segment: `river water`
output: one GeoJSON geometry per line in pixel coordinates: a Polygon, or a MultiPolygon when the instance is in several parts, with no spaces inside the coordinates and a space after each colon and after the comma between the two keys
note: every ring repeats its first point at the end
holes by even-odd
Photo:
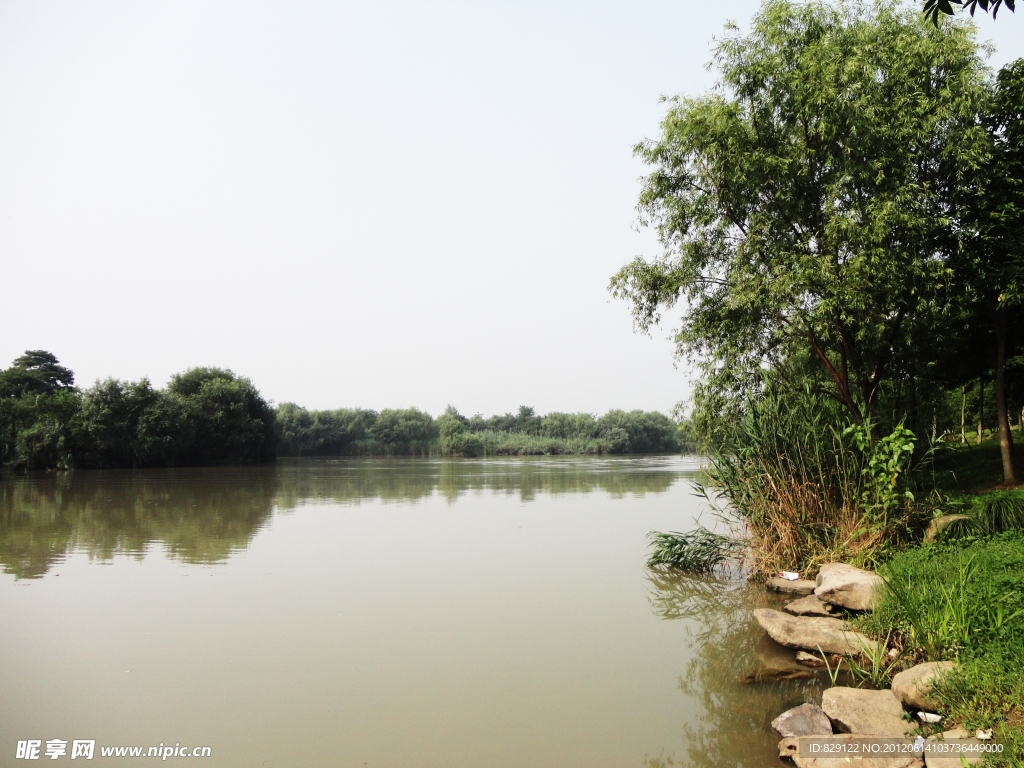
{"type": "Polygon", "coordinates": [[[698,463],[679,457],[605,458],[538,457],[476,460],[284,460],[266,467],[80,472],[0,476],[0,766],[29,764],[15,757],[19,741],[40,740],[42,760],[49,739],[66,741],[69,761],[74,740],[95,741],[94,765],[155,763],[100,755],[109,746],[210,746],[209,758],[169,757],[166,762],[215,766],[419,768],[777,766],[770,720],[784,709],[814,698],[820,681],[740,682],[766,650],[749,611],[772,600],[754,587],[645,569],[649,530],[686,530],[710,515],[691,487],[698,463]]]}

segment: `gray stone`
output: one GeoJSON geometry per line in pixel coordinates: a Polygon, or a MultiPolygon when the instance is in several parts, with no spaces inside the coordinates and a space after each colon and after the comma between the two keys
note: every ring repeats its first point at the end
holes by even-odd
{"type": "Polygon", "coordinates": [[[832,606],[823,602],[815,595],[809,595],[792,602],[783,607],[783,611],[794,615],[803,616],[835,617],[833,612],[837,610],[832,606]]]}
{"type": "Polygon", "coordinates": [[[841,563],[832,563],[821,566],[816,581],[814,593],[824,602],[858,611],[869,610],[874,607],[876,598],[876,588],[883,583],[881,577],[871,571],[866,571],[841,563]]]}
{"type": "Polygon", "coordinates": [[[816,586],[815,582],[803,579],[792,581],[787,580],[780,577],[769,577],[765,583],[768,588],[777,592],[802,595],[809,595],[813,593],[816,586]]]}
{"type": "Polygon", "coordinates": [[[869,736],[902,738],[916,728],[915,724],[902,719],[903,709],[900,701],[891,690],[871,690],[843,687],[834,687],[824,691],[821,706],[838,732],[869,736]]]}
{"type": "Polygon", "coordinates": [[[965,515],[947,515],[934,518],[929,523],[924,534],[924,542],[929,543],[934,542],[944,530],[957,520],[966,520],[971,518],[965,515]]]}
{"type": "Polygon", "coordinates": [[[804,736],[830,736],[834,734],[829,718],[821,708],[809,703],[805,703],[797,707],[787,711],[780,715],[772,721],[771,726],[780,737],[785,738],[804,736]]]}
{"type": "MultiPolygon", "coordinates": [[[[943,756],[939,753],[933,753],[925,752],[925,763],[927,768],[961,768],[962,764],[958,756],[943,756]]],[[[970,739],[970,743],[975,744],[980,743],[978,739],[974,738],[964,729],[960,728],[945,732],[937,736],[928,737],[927,741],[932,742],[965,739],[970,739]]],[[[983,753],[976,753],[974,757],[965,755],[968,765],[981,765],[984,761],[983,753]]]]}
{"type": "Polygon", "coordinates": [[[774,641],[771,637],[764,635],[758,641],[755,648],[756,660],[754,668],[740,678],[740,682],[747,683],[789,680],[812,679],[817,677],[817,673],[796,661],[793,649],[785,647],[774,641]]]}
{"type": "MultiPolygon", "coordinates": [[[[787,739],[780,743],[780,757],[784,744],[788,749],[787,753],[798,768],[924,768],[924,760],[919,756],[911,754],[897,757],[865,757],[858,759],[853,759],[846,757],[803,757],[799,755],[800,743],[810,739],[822,737],[800,737],[792,739],[787,739]],[[786,742],[796,742],[791,745],[786,742]]],[[[858,735],[838,735],[833,738],[839,741],[862,737],[858,735]]]]}
{"type": "Polygon", "coordinates": [[[873,649],[876,643],[863,635],[851,629],[848,623],[838,619],[810,617],[797,617],[769,609],[756,609],[754,613],[754,617],[771,638],[782,645],[799,650],[814,651],[820,650],[827,654],[837,654],[851,656],[861,653],[866,649],[873,649]]]}
{"type": "Polygon", "coordinates": [[[955,667],[955,662],[928,662],[919,664],[896,675],[892,681],[892,689],[894,694],[908,707],[918,710],[933,712],[938,708],[936,702],[929,698],[934,683],[937,677],[955,667]]]}

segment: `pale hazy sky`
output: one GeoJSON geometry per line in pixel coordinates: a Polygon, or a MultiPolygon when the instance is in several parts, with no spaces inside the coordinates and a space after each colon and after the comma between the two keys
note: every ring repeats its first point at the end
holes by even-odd
{"type": "MultiPolygon", "coordinates": [[[[267,398],[315,407],[420,407],[437,415],[449,401],[466,414],[503,412],[527,403],[540,410],[668,409],[688,393],[686,369],[674,367],[668,327],[649,338],[633,334],[627,305],[607,295],[608,278],[633,255],[659,253],[651,233],[634,231],[641,165],[630,152],[635,142],[657,134],[662,94],[704,92],[715,80],[704,68],[712,39],[730,18],[746,29],[756,2],[363,2],[193,0],[117,2],[2,0],[0,4],[0,255],[3,316],[0,368],[26,349],[47,349],[75,371],[80,386],[108,376],[165,383],[171,374],[199,364],[226,367],[252,378],[267,398]]],[[[981,19],[981,38],[996,42],[993,67],[1024,55],[1024,17],[1004,12],[996,23],[981,19]]]]}

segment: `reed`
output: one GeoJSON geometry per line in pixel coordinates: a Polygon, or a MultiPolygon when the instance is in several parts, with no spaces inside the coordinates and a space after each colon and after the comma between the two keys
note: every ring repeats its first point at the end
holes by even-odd
{"type": "Polygon", "coordinates": [[[697,489],[723,517],[738,524],[751,550],[750,570],[757,576],[784,570],[812,573],[824,562],[840,561],[872,568],[886,549],[897,547],[910,538],[919,509],[909,492],[909,432],[901,427],[882,440],[869,439],[870,425],[851,425],[833,402],[807,389],[796,394],[769,391],[751,403],[745,416],[736,426],[729,438],[712,451],[705,473],[708,480],[697,489]]]}

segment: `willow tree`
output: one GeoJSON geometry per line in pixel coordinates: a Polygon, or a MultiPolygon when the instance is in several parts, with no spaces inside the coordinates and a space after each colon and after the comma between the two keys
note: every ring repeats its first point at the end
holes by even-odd
{"type": "Polygon", "coordinates": [[[822,389],[861,421],[874,407],[882,384],[926,344],[926,331],[956,297],[948,256],[956,243],[951,222],[951,190],[963,174],[983,163],[988,148],[978,119],[986,98],[986,74],[970,25],[956,21],[936,28],[915,11],[892,3],[799,4],[777,1],[764,4],[746,35],[731,26],[715,48],[712,64],[721,75],[715,89],[701,96],[673,98],[659,139],[640,143],[634,151],[654,169],[644,180],[639,205],[642,224],[655,226],[665,253],[652,262],[638,256],[611,279],[611,292],[631,301],[636,325],[646,332],[674,307],[682,314],[674,336],[678,354],[700,367],[703,397],[743,392],[783,362],[810,361],[821,373],[822,389]]]}

